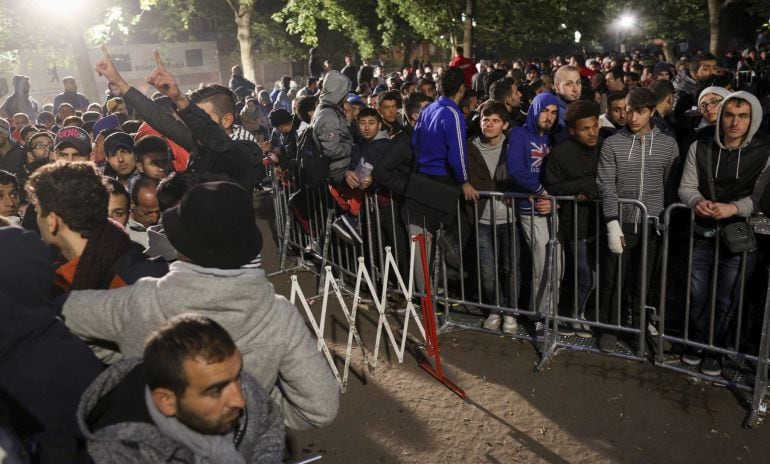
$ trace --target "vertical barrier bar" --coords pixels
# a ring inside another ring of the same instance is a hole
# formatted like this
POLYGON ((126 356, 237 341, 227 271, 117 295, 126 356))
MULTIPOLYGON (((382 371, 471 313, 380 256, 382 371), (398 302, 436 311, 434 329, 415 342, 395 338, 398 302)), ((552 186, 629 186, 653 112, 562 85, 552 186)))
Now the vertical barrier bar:
POLYGON ((765 413, 767 409, 765 398, 768 388, 768 358, 770 355, 770 276, 765 296, 765 301, 760 343, 760 347, 757 359, 757 365, 753 390, 753 394, 749 413, 744 422, 744 427, 753 427, 759 413, 765 413))

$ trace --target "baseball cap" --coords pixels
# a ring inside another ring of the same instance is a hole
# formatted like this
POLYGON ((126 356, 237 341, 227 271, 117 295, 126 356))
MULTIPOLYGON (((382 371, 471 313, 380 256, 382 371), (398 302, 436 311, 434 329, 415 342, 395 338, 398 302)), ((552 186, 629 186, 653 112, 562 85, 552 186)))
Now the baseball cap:
POLYGON ((124 132, 115 132, 107 137, 104 142, 104 148, 106 154, 111 154, 116 152, 119 148, 123 148, 129 151, 134 152, 134 142, 131 136, 124 132))
POLYGON ((85 130, 79 127, 73 126, 61 128, 57 133, 54 144, 54 149, 58 150, 62 144, 69 144, 76 148, 78 152, 84 155, 91 153, 92 147, 90 138, 85 130))

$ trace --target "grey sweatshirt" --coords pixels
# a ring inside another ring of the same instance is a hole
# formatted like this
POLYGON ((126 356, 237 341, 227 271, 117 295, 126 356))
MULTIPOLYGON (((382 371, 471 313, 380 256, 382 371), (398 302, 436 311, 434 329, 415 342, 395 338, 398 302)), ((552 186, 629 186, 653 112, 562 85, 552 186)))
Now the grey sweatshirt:
MULTIPOLYGON (((644 204, 650 217, 657 217, 663 212, 665 184, 672 164, 678 155, 678 147, 674 139, 653 127, 652 131, 640 137, 625 129, 606 139, 602 146, 597 171, 597 184, 603 204, 603 213, 606 221, 620 219, 621 210, 618 203, 619 198, 639 200, 644 204)), ((622 223, 638 224, 641 220, 640 209, 632 205, 622 205, 622 223)))
MULTIPOLYGON (((728 95, 723 101, 719 108, 715 133, 714 141, 719 147, 719 154, 737 149, 724 146, 721 135, 722 129, 720 123, 725 102, 733 98, 740 98, 748 101, 751 106, 751 121, 749 129, 744 140, 738 148, 738 155, 740 164, 740 150, 749 145, 758 131, 762 121, 762 108, 760 102, 751 93, 740 91, 728 95)), ((703 142, 695 141, 689 147, 678 192, 681 200, 694 210, 698 202, 704 199, 699 189, 699 183, 696 156, 698 144, 703 142)), ((738 209, 738 216, 747 217, 751 215, 757 205, 767 183, 766 176, 759 176, 762 180, 758 179, 755 190, 751 195, 732 201, 738 209)), ((717 171, 715 177, 719 175, 720 164, 718 159, 715 163, 717 171)), ((766 163, 764 173, 768 172, 766 163)))
POLYGON ((62 309, 66 324, 80 338, 112 341, 117 344, 124 358, 141 356, 147 337, 170 317, 187 312, 194 312, 216 320, 231 334, 243 357, 244 371, 252 375, 281 407, 287 427, 302 430, 330 424, 336 416, 339 404, 339 387, 326 361, 318 349, 316 339, 310 332, 296 307, 283 297, 275 293, 263 270, 244 268, 232 270, 213 269, 177 261, 170 265, 169 273, 161 278, 142 278, 133 285, 113 290, 72 291, 62 309))

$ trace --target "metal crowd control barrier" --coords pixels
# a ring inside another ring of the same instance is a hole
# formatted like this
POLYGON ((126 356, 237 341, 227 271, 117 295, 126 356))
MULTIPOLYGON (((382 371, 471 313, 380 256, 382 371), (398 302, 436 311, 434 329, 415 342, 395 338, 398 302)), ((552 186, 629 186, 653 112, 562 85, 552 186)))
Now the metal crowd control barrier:
POLYGON ((759 412, 766 412, 768 353, 768 321, 770 298, 770 281, 761 277, 752 283, 752 274, 766 270, 755 263, 756 251, 734 255, 723 245, 720 229, 716 229, 712 237, 705 237, 703 231, 696 231, 695 213, 683 204, 673 204, 665 210, 664 222, 663 257, 661 265, 660 300, 660 328, 656 339, 657 347, 654 362, 658 366, 731 387, 741 391, 752 392, 750 412, 746 419, 746 426, 752 426, 759 412), (696 358, 711 356, 721 360, 721 374, 716 376, 703 374, 696 363, 688 364, 684 358, 688 353, 696 358), (708 274, 709 285, 701 284, 701 291, 708 294, 706 298, 701 297, 694 301, 698 288, 693 288, 693 272, 708 274), (761 324, 753 334, 745 329, 748 322, 759 322, 755 316, 762 313, 761 324), (676 253, 674 247, 683 242, 688 244, 676 253), (729 266, 738 267, 737 274, 730 274, 729 266), (676 275, 686 278, 684 287, 676 275), (683 222, 687 225, 686 234, 682 233, 683 222), (728 284, 728 294, 722 293, 728 284), (719 278, 727 274, 726 281, 719 278), (707 334, 702 334, 705 325, 707 334), (765 291, 760 287, 766 283, 765 291))
MULTIPOLYGON (((621 223, 637 224, 635 231, 626 232, 634 241, 622 255, 612 255, 608 250, 599 202, 579 202, 573 197, 546 197, 553 211, 571 209, 575 218, 580 207, 594 208, 591 221, 594 229, 584 244, 580 244, 577 221, 573 219, 571 230, 560 230, 557 213, 538 220, 534 213, 523 214, 510 205, 529 196, 515 193, 479 192, 492 212, 503 206, 504 215, 491 214, 488 223, 466 220, 462 202, 458 201, 456 217, 435 228, 399 210, 397 200, 389 196, 389 204, 381 205, 373 194, 365 196, 360 216, 365 243, 353 246, 344 243, 332 231, 331 225, 337 216, 337 208, 325 187, 308 191, 276 183, 274 191, 278 234, 281 252, 280 272, 308 269, 319 274, 319 290, 327 265, 333 269, 340 288, 350 293, 362 264, 375 282, 382 283, 386 246, 393 251, 391 258, 404 275, 415 275, 415 286, 410 297, 425 297, 424 284, 420 284, 421 264, 405 258, 398 250, 407 250, 410 235, 422 234, 426 245, 439 333, 455 330, 472 330, 529 340, 542 356, 535 370, 540 370, 562 349, 599 352, 598 334, 613 333, 620 339, 614 348, 602 354, 641 361, 652 358, 655 365, 753 393, 747 425, 753 424, 759 411, 764 413, 770 341, 768 298, 752 296, 753 313, 764 316, 755 324, 762 330, 752 338, 757 346, 749 353, 742 344, 747 262, 742 263, 735 341, 729 346, 718 346, 713 343, 714 306, 712 301, 710 319, 710 336, 708 342, 697 341, 688 335, 693 238, 691 212, 689 238, 671 234, 682 230, 671 225, 673 210, 690 211, 678 203, 666 209, 663 222, 649 215, 643 202, 620 198, 621 223), (722 376, 707 376, 679 361, 682 347, 707 350, 726 356, 722 376), (484 329, 484 321, 490 311, 518 318, 517 331, 509 334, 484 329), (447 262, 447 248, 440 245, 444 234, 465 245, 454 267, 447 262), (525 227, 535 231, 535 222, 546 223, 547 233, 536 241, 526 239, 525 227), (687 272, 670 273, 672 262, 687 263, 687 272), (298 267, 289 267, 286 258, 291 249, 298 257, 298 267), (685 308, 677 329, 671 307, 685 308), (578 291, 581 278, 590 280, 590 288, 578 291), (540 286, 530 285, 536 272, 540 277, 540 286), (536 332, 537 322, 542 322, 546 330, 536 332), (635 217, 623 220, 624 209, 635 217), (408 235, 404 223, 414 222, 408 235), (669 290, 673 286, 680 290, 677 296, 669 290), (578 256, 583 245, 586 258, 578 256), (304 207, 305 219, 297 218, 304 207)), ((392 297, 404 294, 395 281, 385 285, 392 297)), ((479 217, 479 203, 475 203, 471 214, 479 217)), ((383 299, 379 304, 398 309, 383 299)))

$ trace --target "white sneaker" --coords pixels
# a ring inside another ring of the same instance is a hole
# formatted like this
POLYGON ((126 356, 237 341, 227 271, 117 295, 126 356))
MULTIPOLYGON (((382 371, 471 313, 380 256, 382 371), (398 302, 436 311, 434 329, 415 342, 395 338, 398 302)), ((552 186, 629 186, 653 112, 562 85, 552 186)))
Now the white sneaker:
POLYGON ((507 316, 503 316, 502 332, 506 334, 512 335, 517 333, 518 324, 516 318, 513 316, 507 316))
POLYGON ((500 330, 501 315, 495 313, 491 313, 486 319, 482 327, 487 330, 496 331, 500 330))

